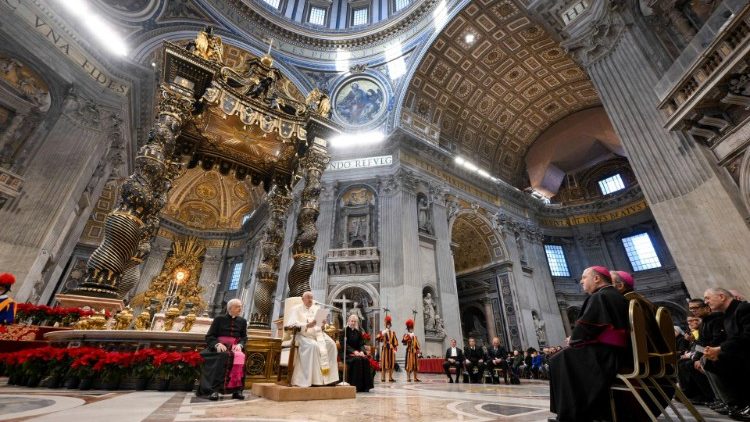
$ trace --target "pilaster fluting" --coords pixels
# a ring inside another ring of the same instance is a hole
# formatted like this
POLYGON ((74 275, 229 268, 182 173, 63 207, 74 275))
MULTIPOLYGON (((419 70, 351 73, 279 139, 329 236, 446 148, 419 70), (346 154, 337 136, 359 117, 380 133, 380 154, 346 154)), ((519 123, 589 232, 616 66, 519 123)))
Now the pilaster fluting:
POLYGON ((497 336, 494 313, 492 307, 492 301, 488 298, 482 298, 481 303, 483 304, 486 321, 489 341, 494 337, 497 336))
POLYGON ((302 158, 300 164, 305 172, 305 184, 302 194, 302 204, 297 220, 297 233, 292 250, 294 262, 289 272, 288 279, 290 297, 300 296, 306 291, 310 290, 310 278, 316 261, 315 248, 318 236, 318 231, 316 224, 320 211, 319 198, 321 191, 321 176, 330 160, 328 153, 323 147, 317 145, 307 151, 306 156, 302 158))
POLYGON ((330 249, 334 228, 336 208, 336 187, 332 184, 323 184, 322 191, 320 197, 320 212, 317 224, 318 229, 322 236, 319 236, 315 249, 316 259, 316 265, 310 279, 310 286, 315 297, 325 297, 328 278, 326 262, 328 250, 330 249))
MULTIPOLYGON (((632 19, 627 8, 615 8, 612 2, 592 2, 590 13, 587 18, 575 21, 565 29, 570 38, 563 43, 585 67, 600 96, 604 107, 627 153, 629 160, 683 278, 690 291, 697 294, 708 284, 725 284, 727 280, 737 280, 728 285, 742 289, 750 284, 737 278, 735 274, 750 271, 750 264, 744 251, 750 240, 750 232, 744 219, 744 211, 738 207, 739 192, 725 182, 703 147, 681 131, 669 131, 665 128, 666 118, 656 109, 659 101, 655 92, 660 77, 648 52, 659 47, 646 44, 629 23, 632 19)), ((663 52, 655 51, 654 54, 664 56, 663 52)))
POLYGON ((158 214, 165 205, 172 180, 177 176, 176 167, 172 160, 176 139, 179 135, 184 124, 191 116, 193 98, 175 92, 162 86, 156 121, 145 144, 140 148, 135 165, 135 171, 122 186, 121 193, 121 203, 105 220, 104 239, 89 259, 87 277, 84 283, 73 292, 82 295, 112 298, 118 298, 118 285, 125 270, 131 266, 134 259, 142 261, 148 253, 146 246, 158 226, 158 214))
POLYGON ((254 297, 254 311, 251 317, 250 325, 255 328, 266 329, 270 327, 270 316, 273 309, 273 296, 275 292, 278 279, 278 271, 285 230, 285 218, 292 200, 291 196, 287 188, 277 184, 270 191, 268 195, 269 217, 266 223, 265 231, 261 243, 262 257, 256 273, 256 285, 254 297))

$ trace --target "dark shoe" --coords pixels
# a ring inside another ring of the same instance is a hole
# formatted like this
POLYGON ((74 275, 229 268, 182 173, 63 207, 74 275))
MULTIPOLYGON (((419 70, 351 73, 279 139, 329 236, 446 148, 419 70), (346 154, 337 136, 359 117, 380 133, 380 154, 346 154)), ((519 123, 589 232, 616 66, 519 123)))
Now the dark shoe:
POLYGON ((724 403, 720 400, 715 400, 706 406, 712 409, 724 406, 724 403))
POLYGON ((453 379, 449 377, 449 383, 454 383, 453 379))
POLYGON ((714 408, 713 410, 719 414, 724 415, 728 415, 728 414, 730 410, 728 406, 724 405, 722 405, 722 406, 714 408))
POLYGON ((242 392, 236 392, 232 394, 232 399, 240 400, 244 400, 245 398, 245 397, 242 392))
POLYGON ((214 392, 209 395, 209 400, 214 401, 220 400, 219 399, 219 394, 216 392, 214 392))
POLYGON ((741 412, 742 409, 739 409, 737 407, 731 408, 728 413, 728 415, 731 419, 735 420, 744 421, 750 421, 750 416, 746 415, 741 412))

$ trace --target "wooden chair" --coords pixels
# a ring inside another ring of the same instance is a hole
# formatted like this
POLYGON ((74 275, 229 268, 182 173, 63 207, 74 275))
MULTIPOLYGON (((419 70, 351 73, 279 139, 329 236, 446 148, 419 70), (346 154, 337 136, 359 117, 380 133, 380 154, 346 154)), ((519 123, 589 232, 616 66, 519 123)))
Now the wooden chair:
POLYGON ((613 421, 617 422, 617 415, 614 397, 614 391, 626 391, 632 394, 646 414, 653 422, 657 419, 639 392, 644 391, 649 395, 652 400, 656 400, 648 389, 644 387, 644 380, 649 376, 649 360, 647 346, 647 341, 644 317, 640 306, 636 301, 631 300, 629 306, 630 338, 632 350, 632 370, 629 372, 621 372, 617 374, 616 382, 610 389, 610 402, 613 421))
POLYGON ((660 395, 665 400, 681 421, 686 421, 667 395, 659 381, 665 381, 675 390, 675 396, 688 410, 698 422, 705 422, 704 418, 700 415, 681 389, 675 382, 677 378, 677 363, 679 358, 676 349, 676 341, 674 333, 673 322, 672 318, 668 309, 664 307, 658 307, 656 315, 656 319, 661 333, 670 352, 665 354, 659 354, 653 353, 649 355, 653 358, 659 358, 661 365, 660 371, 651 374, 649 381, 654 388, 660 395))
POLYGON ((290 297, 285 300, 284 305, 283 332, 278 375, 277 376, 277 384, 287 386, 291 386, 291 381, 294 369, 294 360, 299 346, 296 339, 296 335, 301 329, 297 327, 290 327, 291 321, 289 321, 291 310, 294 306, 302 303, 301 297, 290 297), (286 375, 282 381, 282 367, 286 367, 286 375))

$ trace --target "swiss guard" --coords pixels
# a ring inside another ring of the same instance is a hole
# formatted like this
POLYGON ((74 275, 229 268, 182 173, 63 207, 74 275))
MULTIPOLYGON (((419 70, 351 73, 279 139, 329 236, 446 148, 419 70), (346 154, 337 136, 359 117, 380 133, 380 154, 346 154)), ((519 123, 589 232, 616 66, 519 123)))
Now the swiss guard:
POLYGON ((0 299, 0 325, 9 325, 14 323, 16 309, 15 302, 9 295, 11 287, 15 282, 16 280, 14 275, 9 273, 0 273, 0 299))

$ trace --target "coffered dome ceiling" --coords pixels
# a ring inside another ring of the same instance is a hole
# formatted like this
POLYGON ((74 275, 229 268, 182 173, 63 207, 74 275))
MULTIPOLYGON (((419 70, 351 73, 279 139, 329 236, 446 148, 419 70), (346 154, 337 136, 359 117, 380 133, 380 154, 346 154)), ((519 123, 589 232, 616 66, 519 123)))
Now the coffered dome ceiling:
POLYGON ((402 114, 409 114, 436 128, 442 145, 471 160, 508 182, 522 188, 528 186, 524 169, 524 157, 528 148, 545 129, 568 114, 599 104, 598 95, 584 71, 573 61, 542 27, 534 23, 516 2, 509 0, 475 0, 451 21, 433 43, 419 64, 405 96, 402 114), (467 43, 466 34, 473 34, 474 42, 467 43))
POLYGON ((242 224, 243 217, 251 212, 261 204, 265 194, 262 187, 254 186, 247 180, 239 181, 232 176, 223 176, 215 171, 205 171, 199 167, 188 170, 178 178, 169 194, 169 201, 163 215, 188 227, 201 230, 238 230, 242 224))

